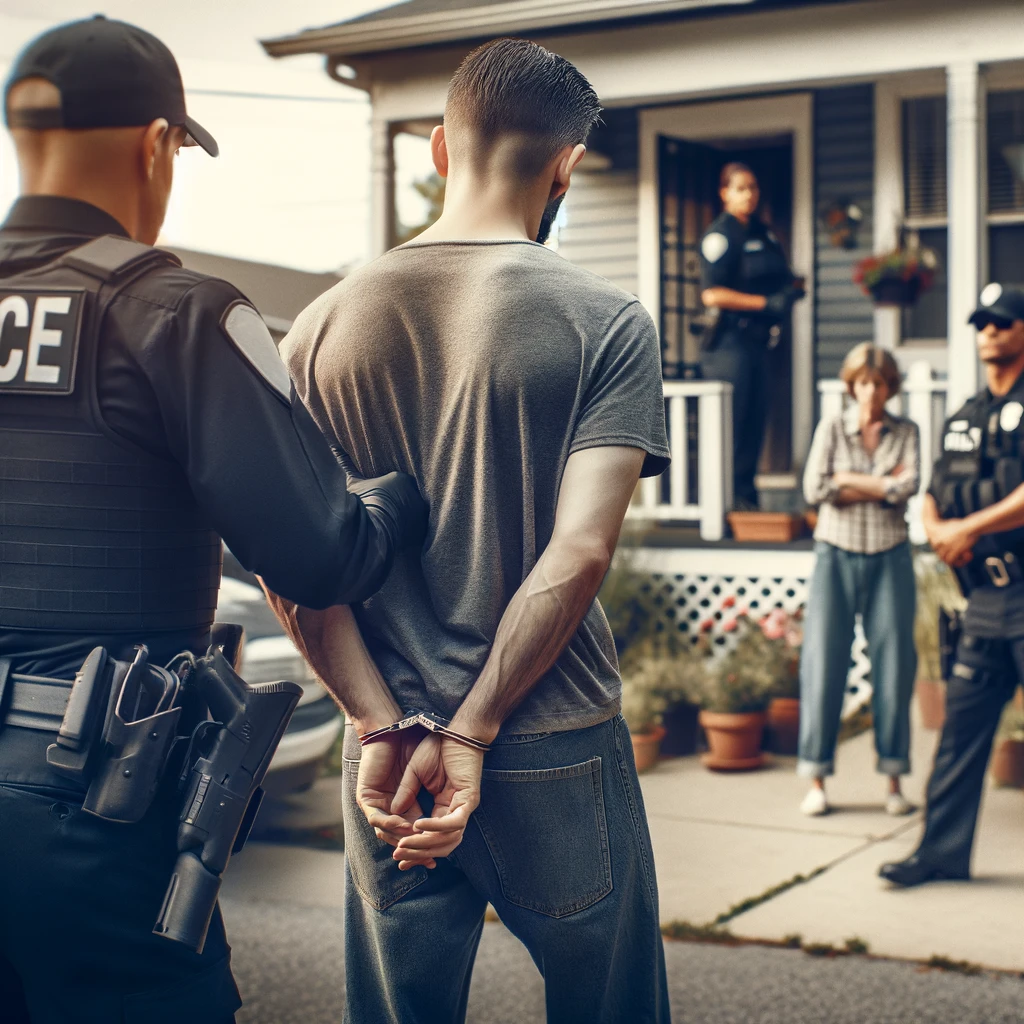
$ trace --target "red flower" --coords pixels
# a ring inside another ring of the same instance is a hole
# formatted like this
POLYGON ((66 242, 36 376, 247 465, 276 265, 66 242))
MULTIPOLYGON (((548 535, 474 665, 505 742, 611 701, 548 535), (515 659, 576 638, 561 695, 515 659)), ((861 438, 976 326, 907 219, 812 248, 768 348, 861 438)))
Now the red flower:
POLYGON ((725 609, 734 607, 736 603, 736 599, 735 596, 728 596, 723 600, 722 604, 722 608, 725 609))
POLYGON ((722 622, 722 628, 723 632, 730 633, 734 631, 738 628, 738 623, 735 618, 731 618, 722 622))
POLYGON ((714 619, 706 619, 701 623, 700 630, 703 632, 709 632, 713 629, 714 625, 714 619))

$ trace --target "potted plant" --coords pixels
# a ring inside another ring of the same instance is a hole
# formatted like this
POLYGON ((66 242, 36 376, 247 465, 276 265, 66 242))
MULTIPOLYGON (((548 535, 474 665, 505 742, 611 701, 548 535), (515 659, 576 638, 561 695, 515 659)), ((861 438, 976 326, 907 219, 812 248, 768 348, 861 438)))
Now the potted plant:
POLYGON ((765 710, 770 699, 773 676, 771 643, 758 626, 748 616, 741 614, 722 623, 722 632, 739 634, 732 648, 708 654, 703 660, 703 670, 698 681, 700 710, 699 721, 705 732, 710 750, 703 758, 705 766, 717 770, 739 770, 756 768, 762 766, 761 742, 766 721, 765 710))
POLYGON ((921 293, 932 285, 938 262, 936 254, 930 248, 916 247, 899 248, 877 255, 867 257, 856 264, 853 279, 867 296, 872 297, 876 305, 910 306, 914 304, 921 293))
POLYGON ((945 682, 942 676, 942 656, 939 624, 940 614, 961 611, 966 603, 959 590, 953 573, 931 552, 917 555, 914 560, 917 596, 915 623, 915 644, 918 656, 918 665, 915 692, 922 723, 925 728, 937 730, 942 727, 945 716, 945 682))
POLYGON ((802 613, 789 614, 782 607, 774 609, 759 622, 759 627, 772 644, 775 659, 773 666, 774 681, 770 689, 771 698, 767 710, 767 719, 770 749, 777 753, 791 755, 797 754, 799 736, 800 698, 799 664, 803 638, 802 613))
POLYGON ((658 759, 660 744, 665 731, 661 723, 666 701, 655 689, 659 674, 657 668, 652 668, 643 662, 637 662, 629 672, 623 675, 622 686, 622 713, 630 732, 637 772, 642 772, 654 766, 658 759))
POLYGON ((803 514, 747 510, 737 510, 728 512, 726 516, 734 541, 750 543, 788 543, 798 538, 803 534, 806 524, 803 514))
MULTIPOLYGON (((697 709, 690 699, 693 654, 691 643, 666 623, 662 608, 665 599, 651 575, 636 568, 633 541, 629 537, 622 543, 598 596, 612 631, 623 679, 638 678, 661 703, 662 753, 671 756, 694 754, 697 746, 697 709)), ((626 697, 637 707, 633 694, 626 697)))
POLYGON ((990 769, 993 782, 998 786, 1006 786, 1024 788, 1024 712, 1012 701, 1004 711, 997 734, 990 769))

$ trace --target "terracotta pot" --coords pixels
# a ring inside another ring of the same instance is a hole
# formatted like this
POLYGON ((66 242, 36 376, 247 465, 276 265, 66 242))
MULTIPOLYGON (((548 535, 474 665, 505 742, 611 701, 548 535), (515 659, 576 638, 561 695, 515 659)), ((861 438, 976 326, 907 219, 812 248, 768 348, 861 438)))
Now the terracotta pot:
POLYGON ((742 770, 762 767, 763 757, 760 751, 762 738, 767 716, 765 712, 723 713, 701 710, 699 717, 700 723, 704 729, 710 750, 702 759, 705 766, 718 770, 742 770))
POLYGON ((699 730, 698 725, 698 706, 688 702, 683 702, 670 707, 663 713, 662 722, 665 732, 660 748, 661 756, 690 756, 697 752, 699 730))
POLYGON ((793 755, 797 753, 799 737, 800 698, 786 697, 772 698, 767 710, 767 721, 769 732, 769 749, 779 754, 793 755))
POLYGON ((631 738, 637 771, 642 772, 652 768, 658 761, 660 744, 665 732, 664 726, 657 726, 652 731, 639 734, 631 733, 631 738))
POLYGON ((734 539, 741 542, 765 542, 784 543, 792 541, 801 535, 806 524, 803 515, 772 512, 729 512, 727 517, 734 539))
POLYGON ((945 718, 945 708, 946 686, 943 681, 919 680, 915 684, 915 692, 921 717, 922 724, 926 729, 937 730, 942 728, 945 718))
POLYGON ((1024 741, 1011 739, 997 740, 993 753, 990 769, 993 781, 996 785, 1020 788, 1024 788, 1024 741))

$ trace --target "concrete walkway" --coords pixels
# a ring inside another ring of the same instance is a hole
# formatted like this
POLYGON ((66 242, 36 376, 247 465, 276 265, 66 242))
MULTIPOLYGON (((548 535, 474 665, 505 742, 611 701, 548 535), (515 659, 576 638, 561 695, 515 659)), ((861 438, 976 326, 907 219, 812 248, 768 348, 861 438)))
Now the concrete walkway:
MULTIPOLYGON (((986 793, 974 855, 974 880, 969 883, 932 883, 913 890, 894 890, 876 876, 879 864, 908 855, 914 848, 921 829, 921 812, 900 819, 887 816, 882 809, 886 780, 874 772, 873 734, 867 733, 842 744, 828 793, 835 810, 824 818, 805 818, 797 809, 808 783, 795 777, 793 759, 777 758, 771 768, 752 773, 719 774, 706 771, 695 757, 665 760, 641 778, 652 831, 664 922, 710 923, 736 906, 800 875, 819 874, 730 919, 725 926, 738 937, 778 940, 798 933, 804 941, 840 946, 854 936, 867 943, 872 954, 922 960, 938 955, 1005 970, 1024 971, 1024 791, 989 788, 986 793)), ((904 790, 909 800, 920 805, 938 734, 915 726, 912 774, 904 790)))

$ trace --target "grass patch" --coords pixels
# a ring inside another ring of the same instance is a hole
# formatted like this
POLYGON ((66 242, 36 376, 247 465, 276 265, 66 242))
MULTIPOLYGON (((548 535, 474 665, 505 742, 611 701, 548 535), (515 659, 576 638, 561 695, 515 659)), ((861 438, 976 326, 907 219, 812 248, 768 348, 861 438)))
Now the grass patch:
POLYGON ((797 933, 793 933, 783 937, 781 944, 784 948, 793 949, 801 949, 803 944, 803 939, 801 934, 797 933))
POLYGON ((925 966, 929 968, 971 976, 982 974, 981 966, 965 960, 955 961, 945 956, 939 955, 933 955, 925 962, 925 966))
POLYGON ((869 945, 863 940, 855 936, 846 939, 844 943, 846 952, 852 955, 866 955, 869 951, 869 945))
POLYGON ((715 926, 723 924, 736 917, 770 900, 796 886, 808 882, 824 872, 826 868, 820 867, 806 875, 798 874, 789 879, 766 890, 760 894, 746 899, 734 905, 717 917, 712 923, 715 926))
POLYGON ((664 937, 675 940, 719 944, 736 944, 742 941, 726 929, 718 928, 714 923, 698 925, 685 921, 674 921, 662 926, 661 930, 664 937))
POLYGON ((802 946, 804 952, 811 956, 818 957, 833 957, 845 951, 840 950, 833 946, 827 943, 807 943, 802 946))

